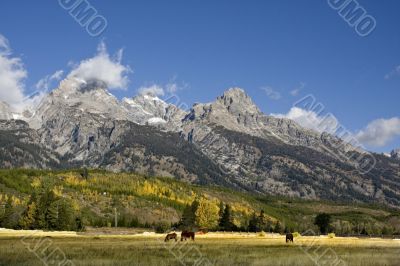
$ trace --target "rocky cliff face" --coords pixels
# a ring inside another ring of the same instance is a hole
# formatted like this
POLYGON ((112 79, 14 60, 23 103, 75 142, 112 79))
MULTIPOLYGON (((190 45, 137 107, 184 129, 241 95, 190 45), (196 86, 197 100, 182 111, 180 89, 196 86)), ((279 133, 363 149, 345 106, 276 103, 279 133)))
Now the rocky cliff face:
POLYGON ((248 189, 265 193, 299 196, 305 198, 316 198, 373 200, 387 203, 394 206, 399 204, 398 168, 400 164, 390 165, 385 162, 386 158, 382 157, 377 158, 373 155, 360 150, 327 133, 321 133, 303 128, 292 120, 273 117, 263 114, 246 94, 243 90, 235 88, 227 91, 214 102, 195 105, 183 121, 182 130, 182 135, 185 139, 198 147, 205 154, 220 166, 223 171, 248 189), (385 178, 380 178, 383 168, 393 172, 385 178), (393 180, 397 184, 391 186, 393 180))
POLYGON ((370 154, 355 148, 332 135, 305 129, 292 120, 264 115, 243 90, 235 88, 227 91, 213 102, 205 104, 195 104, 188 113, 152 95, 141 95, 120 101, 108 92, 103 83, 98 81, 86 82, 75 79, 67 79, 62 82, 59 87, 44 98, 26 122, 4 121, 0 124, 0 139, 5 143, 12 143, 3 149, 2 167, 80 167, 84 165, 95 168, 99 167, 115 171, 128 170, 152 175, 169 176, 203 184, 217 184, 262 193, 280 194, 300 197, 382 202, 392 206, 398 206, 400 202, 400 164, 384 156, 370 154), (374 157, 374 168, 362 172, 354 162, 354 158, 364 157, 374 157))
POLYGON ((29 128, 29 126, 26 122, 18 120, 0 120, 0 168, 22 167, 23 168, 58 168, 60 165, 60 159, 57 153, 40 144, 40 136, 36 130, 29 128))
POLYGON ((329 152, 331 156, 336 158, 338 148, 341 154, 345 154, 356 149, 338 138, 329 134, 316 132, 302 127, 292 120, 283 118, 278 118, 263 114, 244 91, 238 88, 234 88, 227 91, 221 96, 217 98, 215 102, 206 104, 199 104, 195 105, 183 121, 183 132, 189 141, 196 140, 210 130, 210 125, 219 125, 229 130, 247 134, 253 136, 267 139, 274 138, 291 145, 303 146, 320 151, 325 153, 329 152))
POLYGON ((181 121, 186 114, 186 112, 178 108, 174 105, 168 104, 156 96, 149 94, 142 94, 130 99, 124 98, 122 101, 123 106, 127 109, 130 114, 135 114, 136 118, 131 121, 144 125, 152 125, 164 130, 178 132, 181 127, 181 121))
POLYGON ((104 83, 97 81, 85 82, 74 78, 70 78, 61 82, 59 87, 44 97, 31 118, 27 120, 32 128, 38 129, 46 125, 49 120, 54 120, 54 118, 64 118, 63 120, 73 119, 82 115, 83 114, 96 114, 105 118, 111 118, 114 120, 128 120, 132 119, 127 110, 121 107, 118 99, 108 92, 104 83))

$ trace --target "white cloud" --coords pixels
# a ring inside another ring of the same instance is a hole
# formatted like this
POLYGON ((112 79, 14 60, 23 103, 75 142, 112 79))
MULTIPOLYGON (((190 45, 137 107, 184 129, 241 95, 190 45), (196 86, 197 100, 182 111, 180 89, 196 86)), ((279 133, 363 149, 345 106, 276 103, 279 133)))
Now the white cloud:
POLYGON ((149 86, 143 86, 138 89, 138 93, 141 94, 150 94, 150 95, 162 97, 163 96, 167 96, 169 97, 174 95, 179 91, 183 89, 190 87, 187 83, 183 82, 178 83, 176 80, 178 78, 174 77, 165 85, 157 84, 153 84, 149 86))
POLYGON ((169 94, 175 94, 179 91, 185 89, 186 89, 190 86, 185 82, 178 82, 177 80, 177 76, 173 76, 170 80, 165 86, 165 92, 169 94))
POLYGON ((165 90, 169 93, 172 94, 176 93, 180 88, 179 87, 177 83, 168 83, 166 86, 165 90))
POLYGON ((45 76, 45 77, 38 81, 35 86, 38 90, 48 91, 50 89, 50 85, 51 87, 53 81, 57 81, 61 80, 62 76, 63 76, 64 72, 63 70, 59 70, 54 73, 55 74, 45 76))
POLYGON ((50 77, 51 80, 61 80, 62 76, 63 76, 64 72, 63 70, 59 70, 57 71, 52 75, 50 77))
POLYGON ((300 85, 294 89, 290 91, 290 95, 295 96, 297 96, 300 92, 305 86, 306 84, 304 82, 300 82, 300 85))
POLYGON ((333 134, 335 133, 339 125, 339 122, 336 117, 331 114, 319 115, 317 113, 297 107, 292 107, 287 114, 270 114, 273 116, 281 118, 287 118, 295 121, 302 126, 306 128, 314 130, 318 132, 327 132, 333 134))
POLYGON ((394 69, 390 72, 387 74, 386 74, 384 78, 387 80, 393 77, 400 75, 400 65, 396 67, 394 68, 396 69, 394 69))
POLYGON ((269 87, 265 87, 261 88, 266 94, 270 99, 275 100, 279 100, 281 98, 281 94, 277 91, 276 92, 273 88, 269 87))
POLYGON ((362 143, 365 145, 373 147, 382 147, 386 145, 396 137, 400 135, 400 118, 395 117, 388 119, 378 119, 371 122, 362 130, 360 130, 356 135, 357 140, 362 143))
POLYGON ((138 89, 139 94, 146 95, 159 96, 163 96, 165 95, 165 91, 164 90, 161 86, 155 84, 147 87, 142 87, 138 89))
POLYGON ((8 40, 4 36, 0 34, 0 100, 4 101, 8 103, 14 107, 24 100, 24 81, 27 76, 27 71, 26 71, 21 59, 17 57, 12 57, 12 52, 8 40))
POLYGON ((10 47, 8 39, 4 37, 4 36, 0 34, 0 54, 5 55, 10 55, 11 53, 10 47))
POLYGON ((81 61, 78 65, 74 67, 68 77, 73 77, 85 80, 85 81, 96 80, 100 80, 106 83, 109 89, 126 89, 128 85, 129 81, 128 74, 132 72, 129 66, 121 64, 121 62, 123 51, 119 50, 113 58, 111 58, 107 51, 105 44, 101 42, 98 47, 98 53, 92 58, 81 61))
POLYGON ((370 147, 382 147, 386 145, 395 138, 400 136, 400 118, 396 117, 388 119, 378 119, 371 122, 363 129, 356 133, 350 132, 341 126, 338 120, 334 115, 330 114, 319 115, 315 112, 296 107, 292 107, 288 113, 284 114, 270 114, 273 116, 280 118, 285 118, 293 120, 304 127, 319 132, 326 132, 335 135, 339 134, 339 137, 344 137, 344 140, 349 142, 356 146, 361 146, 359 145, 370 147))

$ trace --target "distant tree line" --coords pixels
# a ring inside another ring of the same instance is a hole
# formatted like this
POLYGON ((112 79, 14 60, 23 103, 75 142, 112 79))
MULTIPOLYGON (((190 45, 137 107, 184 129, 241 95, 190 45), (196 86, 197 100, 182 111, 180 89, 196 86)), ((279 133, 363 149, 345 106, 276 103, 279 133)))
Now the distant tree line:
POLYGON ((268 232, 281 233, 285 231, 289 231, 288 229, 283 228, 282 223, 278 220, 279 221, 274 221, 270 219, 267 218, 264 211, 262 209, 259 214, 253 213, 249 221, 247 231, 252 232, 262 232, 260 231, 268 232))
POLYGON ((49 180, 42 179, 44 180, 37 180, 35 186, 36 186, 28 202, 26 207, 13 205, 12 197, 9 197, 4 207, 4 211, 2 215, 0 215, 0 227, 18 229, 37 229, 61 231, 80 231, 84 229, 84 226, 81 218, 79 212, 74 209, 70 200, 70 199, 63 197, 58 188, 53 186, 49 180))
POLYGON ((114 226, 114 209, 118 212, 117 227, 132 227, 153 229, 158 232, 165 232, 173 228, 191 230, 265 232, 283 233, 288 232, 304 232, 310 229, 317 234, 335 233, 337 235, 386 235, 399 234, 398 222, 400 218, 394 211, 390 216, 381 217, 377 216, 371 217, 366 213, 354 211, 331 214, 322 213, 313 215, 296 208, 301 208, 301 204, 290 206, 292 202, 274 198, 264 198, 251 201, 242 195, 232 191, 213 190, 208 188, 200 189, 169 178, 157 178, 125 173, 114 174, 99 170, 89 170, 85 168, 71 171, 53 171, 20 169, 0 170, 0 227, 20 229, 69 230, 82 230, 84 226, 103 227, 114 226), (226 198, 233 199, 229 203, 224 202, 226 198))
POLYGON ((237 231, 242 231, 257 232, 261 231, 276 232, 283 232, 283 229, 279 221, 274 222, 269 218, 267 218, 263 210, 258 215, 254 213, 249 220, 247 225, 243 226, 238 226, 235 224, 231 206, 220 201, 219 207, 213 202, 204 197, 201 197, 194 200, 192 204, 186 206, 183 212, 181 220, 177 225, 178 228, 185 230, 192 230, 196 229, 201 230, 237 231))

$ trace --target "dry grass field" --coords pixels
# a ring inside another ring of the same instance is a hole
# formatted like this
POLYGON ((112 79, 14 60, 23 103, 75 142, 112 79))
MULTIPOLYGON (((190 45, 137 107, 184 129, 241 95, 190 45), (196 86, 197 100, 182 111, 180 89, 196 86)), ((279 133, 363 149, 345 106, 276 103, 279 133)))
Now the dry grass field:
POLYGON ((262 236, 258 234, 236 233, 212 233, 197 236, 195 242, 163 242, 164 235, 151 233, 142 233, 134 235, 86 234, 77 234, 73 232, 53 232, 1 230, 0 235, 0 265, 227 265, 360 265, 399 265, 400 257, 400 240, 359 238, 297 237, 293 244, 286 244, 283 236, 268 234, 262 236))

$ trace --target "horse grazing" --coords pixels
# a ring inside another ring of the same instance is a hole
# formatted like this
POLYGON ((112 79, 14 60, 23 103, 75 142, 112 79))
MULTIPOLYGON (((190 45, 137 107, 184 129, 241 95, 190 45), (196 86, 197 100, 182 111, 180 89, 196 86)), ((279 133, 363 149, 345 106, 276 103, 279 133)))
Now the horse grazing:
POLYGON ((288 233, 287 235, 286 233, 286 243, 291 242, 293 243, 293 240, 294 238, 292 233, 288 233))
POLYGON ((172 239, 175 239, 176 242, 178 239, 178 235, 175 233, 169 233, 171 234, 167 234, 167 236, 165 238, 165 242, 167 242, 172 239))
POLYGON ((183 231, 181 234, 181 241, 185 240, 186 241, 189 237, 189 239, 191 238, 194 242, 195 238, 195 232, 193 232, 183 231))

